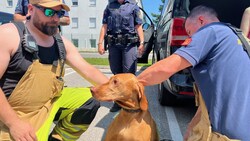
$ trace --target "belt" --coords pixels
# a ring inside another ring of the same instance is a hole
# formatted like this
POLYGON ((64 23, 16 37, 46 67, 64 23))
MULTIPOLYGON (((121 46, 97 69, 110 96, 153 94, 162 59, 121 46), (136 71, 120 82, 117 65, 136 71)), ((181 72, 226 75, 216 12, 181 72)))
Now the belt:
POLYGON ((107 35, 107 39, 106 39, 108 44, 111 45, 118 44, 127 45, 129 43, 138 43, 139 39, 138 40, 138 36, 130 34, 117 34, 113 35, 107 35))

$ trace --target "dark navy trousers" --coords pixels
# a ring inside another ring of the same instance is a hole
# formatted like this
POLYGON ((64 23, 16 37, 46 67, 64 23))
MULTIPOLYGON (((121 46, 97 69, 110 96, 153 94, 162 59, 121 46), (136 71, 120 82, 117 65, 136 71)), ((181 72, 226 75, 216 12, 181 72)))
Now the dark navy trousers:
POLYGON ((110 68, 113 74, 124 73, 131 73, 135 74, 137 69, 137 46, 134 44, 129 44, 127 45, 113 45, 108 48, 109 52, 109 58, 110 68))

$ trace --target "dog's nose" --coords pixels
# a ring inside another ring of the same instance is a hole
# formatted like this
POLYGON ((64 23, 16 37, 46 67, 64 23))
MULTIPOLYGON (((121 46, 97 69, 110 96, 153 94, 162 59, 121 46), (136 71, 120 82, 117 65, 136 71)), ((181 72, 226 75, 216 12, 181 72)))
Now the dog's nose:
POLYGON ((91 93, 94 93, 95 91, 95 87, 91 86, 90 89, 91 93))

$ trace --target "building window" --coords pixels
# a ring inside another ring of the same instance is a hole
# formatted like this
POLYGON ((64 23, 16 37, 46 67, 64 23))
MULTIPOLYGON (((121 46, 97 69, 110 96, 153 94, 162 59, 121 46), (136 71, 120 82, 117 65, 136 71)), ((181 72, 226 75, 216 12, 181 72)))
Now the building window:
POLYGON ((96 43, 96 39, 90 39, 91 48, 96 48, 97 44, 96 43))
POLYGON ((78 0, 72 0, 72 6, 78 6, 78 0))
POLYGON ((72 25, 71 23, 72 27, 73 28, 78 28, 78 18, 72 18, 72 25))
POLYGON ((89 0, 90 2, 90 7, 95 7, 96 5, 96 0, 89 0))
POLYGON ((96 28, 96 18, 90 18, 89 21, 89 28, 96 28))
POLYGON ((77 47, 79 47, 79 40, 77 39, 72 39, 72 43, 77 47))
POLYGON ((7 0, 7 7, 13 7, 13 0, 7 0))

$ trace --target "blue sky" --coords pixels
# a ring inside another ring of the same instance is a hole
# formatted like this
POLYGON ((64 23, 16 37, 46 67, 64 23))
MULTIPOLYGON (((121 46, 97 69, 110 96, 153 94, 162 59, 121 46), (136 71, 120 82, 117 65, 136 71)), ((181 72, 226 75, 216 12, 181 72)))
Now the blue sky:
POLYGON ((160 4, 162 3, 161 0, 142 0, 143 6, 144 9, 149 16, 152 17, 151 14, 151 13, 160 14, 159 10, 158 9, 160 4))

